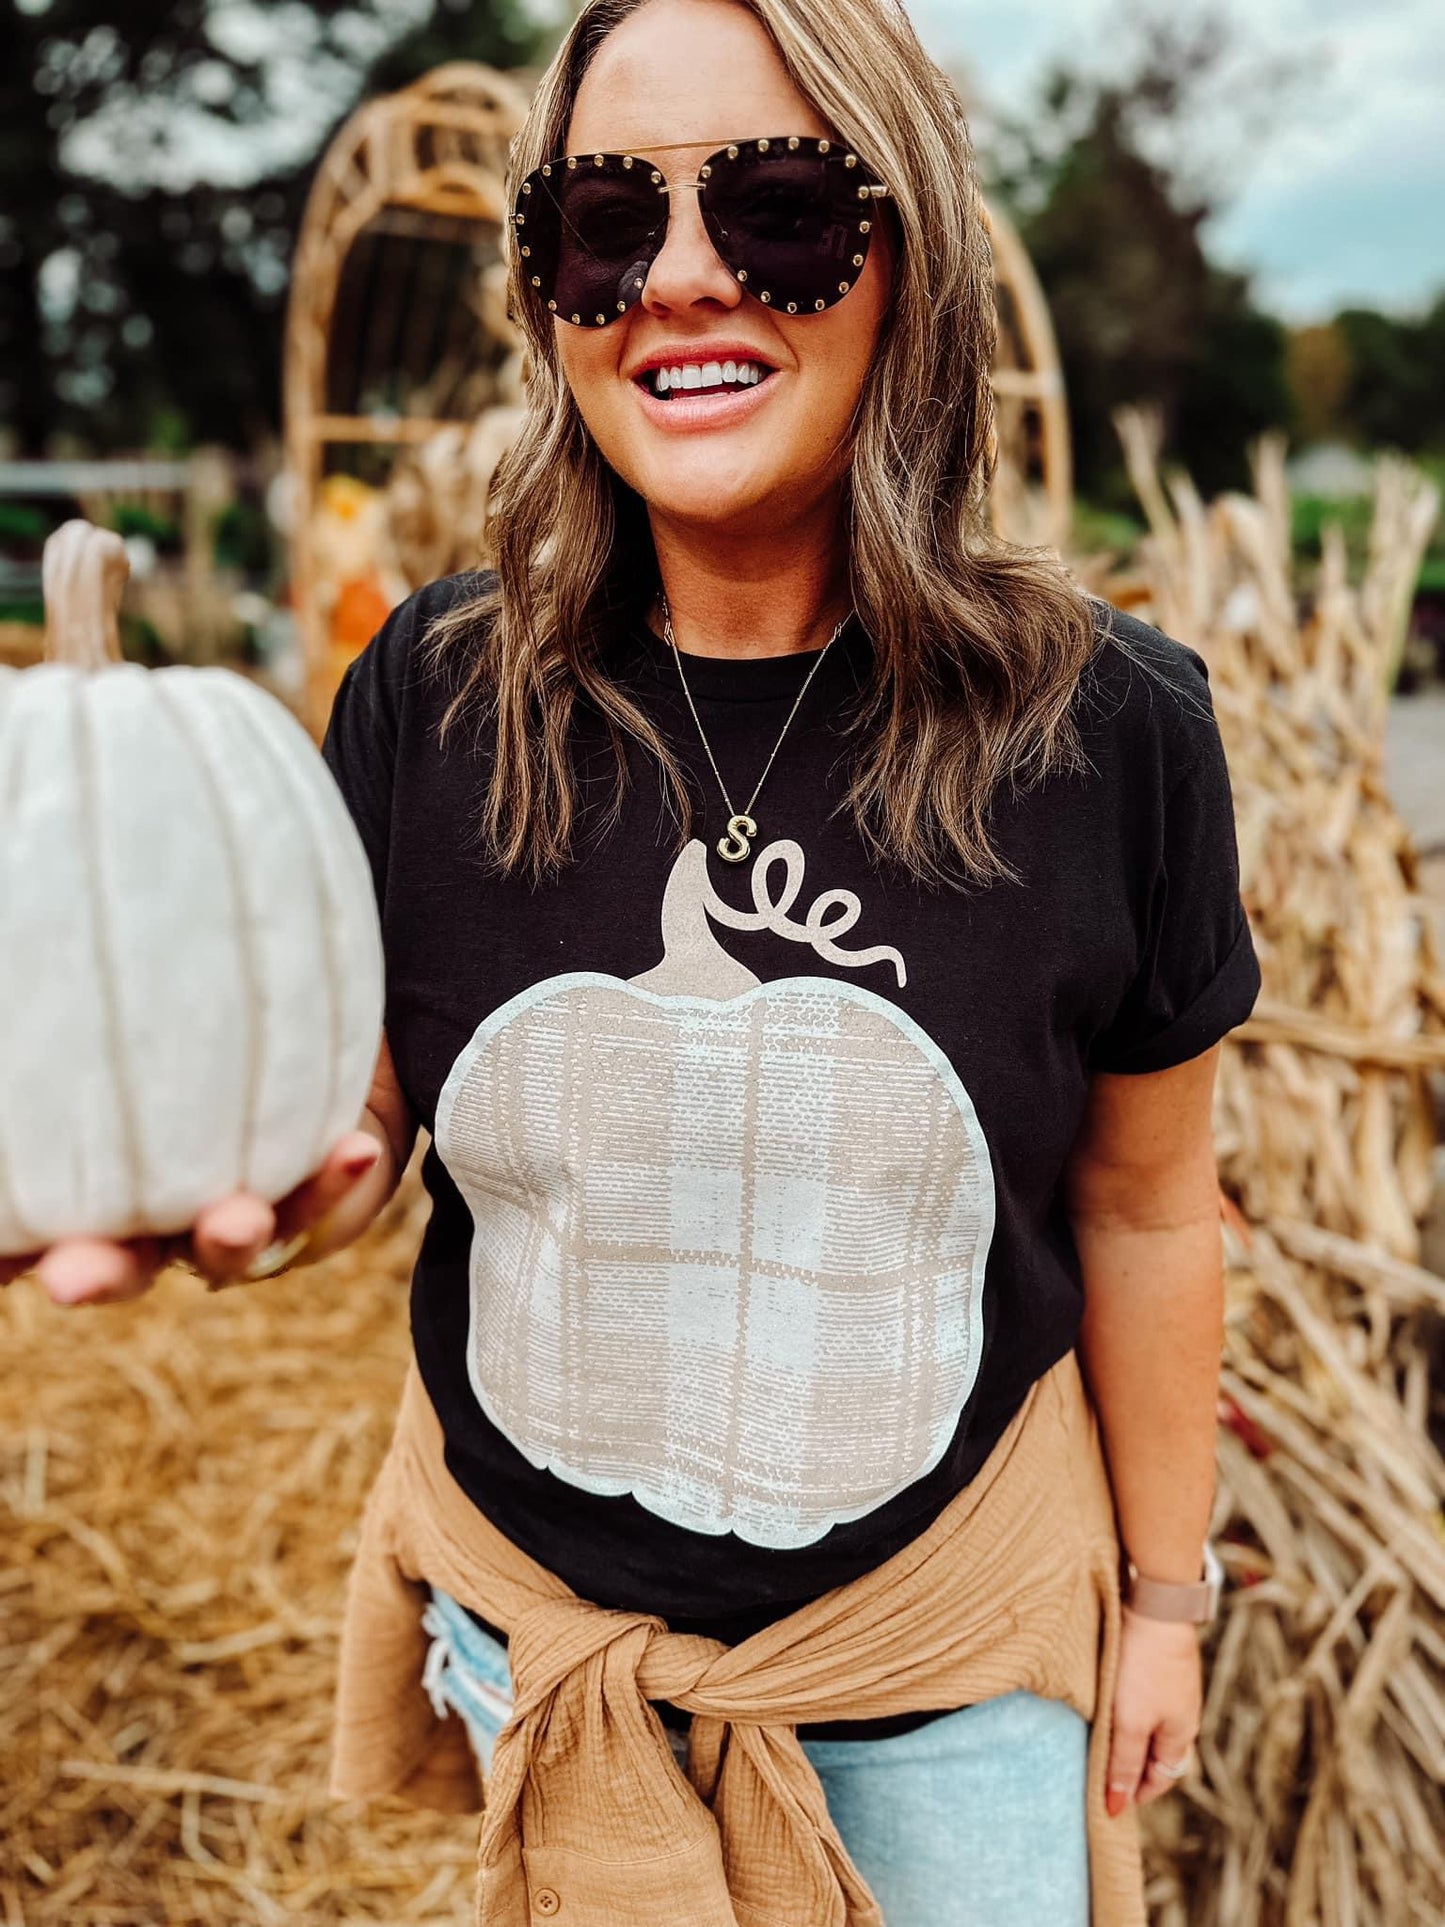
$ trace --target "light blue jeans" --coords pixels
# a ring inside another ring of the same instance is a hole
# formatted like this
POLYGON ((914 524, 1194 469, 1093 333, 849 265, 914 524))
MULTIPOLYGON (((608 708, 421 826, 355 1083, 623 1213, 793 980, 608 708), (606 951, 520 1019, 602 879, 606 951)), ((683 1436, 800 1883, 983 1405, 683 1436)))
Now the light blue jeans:
MULTIPOLYGON (((960 1709, 909 1732, 873 1740, 802 1740, 803 1750, 817 1773, 839 1835, 882 1908, 886 1927, 1087 1927, 1090 1918, 1084 1784, 1089 1724, 1067 1704, 1019 1690, 960 1709)), ((432 1637, 424 1680, 439 1715, 454 1709, 463 1719, 484 1772, 490 1767, 493 1740, 511 1709, 511 1685, 506 1649, 478 1626, 455 1600, 434 1587, 422 1623, 432 1637)), ((685 1769, 687 1735, 668 1729, 675 1757, 685 1769)))

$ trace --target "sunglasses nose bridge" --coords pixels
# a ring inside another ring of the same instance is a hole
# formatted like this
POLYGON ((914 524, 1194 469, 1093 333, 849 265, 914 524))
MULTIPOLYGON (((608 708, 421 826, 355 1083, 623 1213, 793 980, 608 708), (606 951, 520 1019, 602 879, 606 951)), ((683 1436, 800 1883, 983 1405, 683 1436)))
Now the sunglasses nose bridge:
POLYGON ((704 219, 701 196, 707 182, 702 179, 657 184, 656 192, 669 196, 666 229, 648 270, 645 299, 650 295, 670 308, 688 305, 703 296, 734 307, 742 294, 732 270, 718 252, 704 219), (674 204, 669 197, 690 189, 694 194, 691 214, 685 213, 686 201, 674 204))

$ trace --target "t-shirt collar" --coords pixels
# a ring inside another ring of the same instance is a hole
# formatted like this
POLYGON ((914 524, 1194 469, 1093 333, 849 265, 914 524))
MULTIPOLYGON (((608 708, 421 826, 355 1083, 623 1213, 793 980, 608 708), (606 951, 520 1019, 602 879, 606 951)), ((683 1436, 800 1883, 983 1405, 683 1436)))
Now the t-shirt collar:
MULTIPOLYGON (((795 696, 824 651, 822 646, 813 649, 749 657, 716 656, 682 652, 682 674, 695 699, 713 701, 774 701, 795 696)), ((648 678, 665 682, 681 693, 682 681, 672 646, 640 616, 631 624, 629 655, 648 678)), ((869 642, 856 615, 849 618, 814 679, 814 687, 843 671, 845 682, 853 682, 862 671, 869 642)))

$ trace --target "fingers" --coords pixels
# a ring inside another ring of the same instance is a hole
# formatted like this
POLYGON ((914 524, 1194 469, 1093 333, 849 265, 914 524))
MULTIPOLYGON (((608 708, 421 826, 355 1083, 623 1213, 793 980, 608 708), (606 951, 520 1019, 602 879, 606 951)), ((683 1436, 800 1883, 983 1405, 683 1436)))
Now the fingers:
POLYGON ((383 1152, 383 1147, 372 1133, 358 1129, 348 1133, 335 1144, 320 1169, 276 1204, 277 1237, 288 1238, 314 1225, 374 1167, 383 1152))
POLYGON ((59 1305, 123 1302, 141 1295, 153 1282, 156 1268, 154 1252, 146 1248, 152 1241, 139 1240, 129 1243, 93 1238, 60 1239, 44 1252, 34 1270, 48 1296, 59 1305))
POLYGON ((32 1270, 49 1297, 60 1306, 123 1302, 144 1294, 167 1264, 182 1258, 212 1281, 237 1281, 276 1238, 289 1238, 315 1224, 375 1165, 385 1149, 372 1133, 355 1129, 338 1141, 319 1170, 274 1207, 256 1194, 238 1191, 202 1209, 191 1232, 117 1240, 86 1237, 60 1240, 42 1252, 0 1258, 0 1287, 32 1270))
POLYGON ((1189 1729, 1174 1727, 1164 1721, 1155 1731, 1137 1795, 1138 1802, 1142 1805, 1168 1792, 1180 1783, 1193 1759, 1193 1734, 1189 1729))
POLYGON ((276 1236, 276 1213, 270 1204, 253 1193, 238 1191, 204 1208, 198 1216, 191 1235, 193 1262, 209 1277, 222 1280, 237 1279, 276 1236))
POLYGON ((1106 1782, 1106 1807, 1111 1816, 1117 1815, 1130 1800, 1135 1798, 1149 1748, 1151 1729, 1139 1725, 1126 1723, 1116 1719, 1113 1731, 1106 1782))
POLYGON ((1162 1720, 1153 1730, 1137 1726, 1119 1725, 1115 1728, 1106 1778, 1106 1806, 1110 1816, 1118 1815, 1131 1800, 1141 1805, 1173 1789, 1184 1775, 1178 1772, 1166 1772, 1166 1768, 1179 1768, 1191 1759, 1194 1732, 1189 1727, 1162 1720))

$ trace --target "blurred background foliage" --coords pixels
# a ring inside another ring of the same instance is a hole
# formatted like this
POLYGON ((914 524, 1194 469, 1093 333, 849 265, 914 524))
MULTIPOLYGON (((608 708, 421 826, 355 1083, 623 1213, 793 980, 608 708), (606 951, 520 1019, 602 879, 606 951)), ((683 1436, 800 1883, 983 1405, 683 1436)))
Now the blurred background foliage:
POLYGON ((312 171, 332 134, 361 99, 402 85, 447 59, 474 59, 514 68, 538 52, 542 29, 518 0, 248 0, 244 7, 197 0, 0 0, 0 422, 15 454, 36 456, 78 442, 89 452, 139 449, 176 453, 202 441, 249 449, 279 427, 282 334, 289 262, 312 171), (276 136, 284 118, 310 124, 303 152, 276 136), (297 113, 297 81, 309 91, 308 114, 297 113))
MULTIPOLYGON (((508 68, 542 61, 558 28, 531 0, 63 0, 0 0, 0 447, 11 456, 182 452, 212 442, 250 453, 273 444, 279 428, 281 352, 288 269, 309 179, 331 136, 361 98, 402 85, 446 59, 475 58, 508 68)), ((1110 79, 1055 65, 1021 115, 977 124, 988 190, 1016 221, 1050 305, 1069 391, 1083 542, 1127 543, 1137 525, 1112 418, 1121 403, 1149 403, 1163 414, 1166 449, 1207 494, 1246 483, 1249 443, 1264 428, 1284 427, 1295 446, 1337 451, 1296 478, 1297 537, 1305 554, 1317 550, 1321 517, 1362 492, 1348 457, 1397 447, 1445 474, 1445 293, 1413 316, 1352 307, 1306 326, 1289 326, 1261 306, 1248 275, 1211 259, 1208 230, 1291 91, 1308 86, 1308 71, 1258 61, 1250 86, 1219 85, 1240 30, 1227 15, 1129 14, 1110 79)), ((1426 582, 1445 591, 1445 549, 1438 542, 1426 564, 1426 582)), ((233 526, 226 535, 233 560, 255 548, 257 533, 233 526)))
POLYGON ((1406 317, 1351 308, 1320 324, 1290 328, 1259 306, 1248 276, 1210 260, 1207 223, 1223 210, 1258 144, 1311 78, 1308 63, 1259 62, 1241 89, 1236 28, 1225 13, 1213 11, 1189 19, 1163 13, 1135 18, 1131 64, 1120 79, 1099 79, 1056 66, 1046 73, 1027 112, 1001 122, 984 145, 985 168, 993 191, 1015 219, 1049 302, 1067 380, 1079 490, 1098 509, 1127 509, 1132 501, 1111 416, 1120 403, 1149 402, 1163 414, 1166 445, 1206 495, 1247 484, 1247 448, 1261 430, 1282 427, 1299 443, 1327 442, 1445 456, 1445 289, 1424 316, 1406 317), (1206 131, 1214 159, 1200 159, 1206 131), (1228 70, 1228 96, 1213 83, 1228 70))

